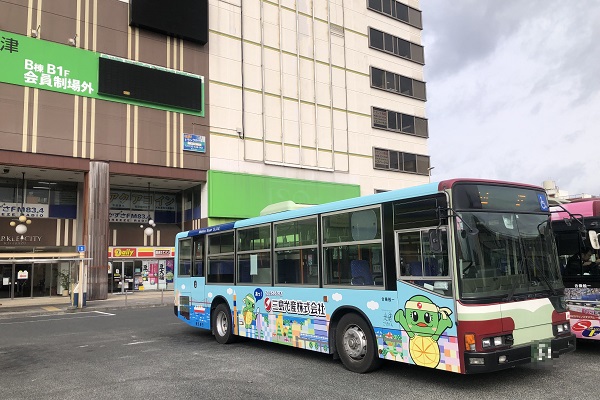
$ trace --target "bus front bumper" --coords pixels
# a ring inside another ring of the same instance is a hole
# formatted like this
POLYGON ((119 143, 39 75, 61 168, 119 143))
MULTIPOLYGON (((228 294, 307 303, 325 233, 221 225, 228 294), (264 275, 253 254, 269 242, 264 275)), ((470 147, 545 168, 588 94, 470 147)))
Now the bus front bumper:
POLYGON ((490 372, 513 367, 517 365, 529 363, 535 363, 540 365, 548 363, 553 359, 559 357, 559 355, 574 351, 576 347, 576 339, 575 335, 572 334, 549 340, 536 342, 531 345, 517 347, 489 352, 465 352, 464 360, 465 362, 465 372, 468 374, 490 372))

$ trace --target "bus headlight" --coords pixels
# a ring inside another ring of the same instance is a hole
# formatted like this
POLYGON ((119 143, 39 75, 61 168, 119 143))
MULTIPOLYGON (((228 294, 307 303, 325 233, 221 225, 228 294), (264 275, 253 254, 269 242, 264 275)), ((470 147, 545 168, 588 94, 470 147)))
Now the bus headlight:
POLYGON ((512 345, 514 341, 513 340, 512 335, 507 335, 497 336, 485 338, 482 339, 482 348, 498 347, 512 345))
POLYGON ((563 323, 555 324, 553 326, 553 332, 554 336, 565 334, 570 332, 570 326, 569 322, 561 322, 563 323))

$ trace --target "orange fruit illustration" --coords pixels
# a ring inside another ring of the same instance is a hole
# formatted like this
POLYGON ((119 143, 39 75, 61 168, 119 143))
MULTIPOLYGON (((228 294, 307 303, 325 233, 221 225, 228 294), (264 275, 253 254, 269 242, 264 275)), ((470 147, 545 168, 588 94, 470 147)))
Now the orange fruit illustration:
POLYGON ((410 339, 409 352, 415 364, 431 368, 435 368, 439 364, 440 358, 440 351, 437 342, 430 337, 415 335, 415 338, 410 339))

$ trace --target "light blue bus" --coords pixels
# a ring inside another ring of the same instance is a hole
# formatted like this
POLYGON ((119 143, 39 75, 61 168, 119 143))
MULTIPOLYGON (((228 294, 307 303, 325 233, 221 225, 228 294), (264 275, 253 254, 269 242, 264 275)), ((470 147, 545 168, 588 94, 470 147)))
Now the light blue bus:
POLYGON ((385 359, 461 373, 473 373, 499 370, 524 363, 545 361, 575 349, 575 340, 570 330, 546 194, 541 187, 508 182, 456 179, 262 216, 225 224, 179 233, 176 240, 174 312, 179 319, 192 326, 212 331, 218 343, 229 343, 241 336, 331 354, 340 359, 347 369, 360 373, 372 371, 385 359))

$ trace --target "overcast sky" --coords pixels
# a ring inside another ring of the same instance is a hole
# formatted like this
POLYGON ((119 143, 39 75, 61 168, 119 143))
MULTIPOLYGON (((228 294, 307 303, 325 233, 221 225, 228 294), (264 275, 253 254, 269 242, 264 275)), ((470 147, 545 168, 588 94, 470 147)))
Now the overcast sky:
POLYGON ((432 181, 455 177, 469 177, 508 180, 540 185, 545 180, 555 181, 559 189, 568 191, 570 195, 585 193, 600 195, 600 0, 566 0, 420 0, 420 7, 423 12, 423 43, 425 47, 425 80, 427 84, 426 114, 429 121, 429 146, 432 170, 432 181))

